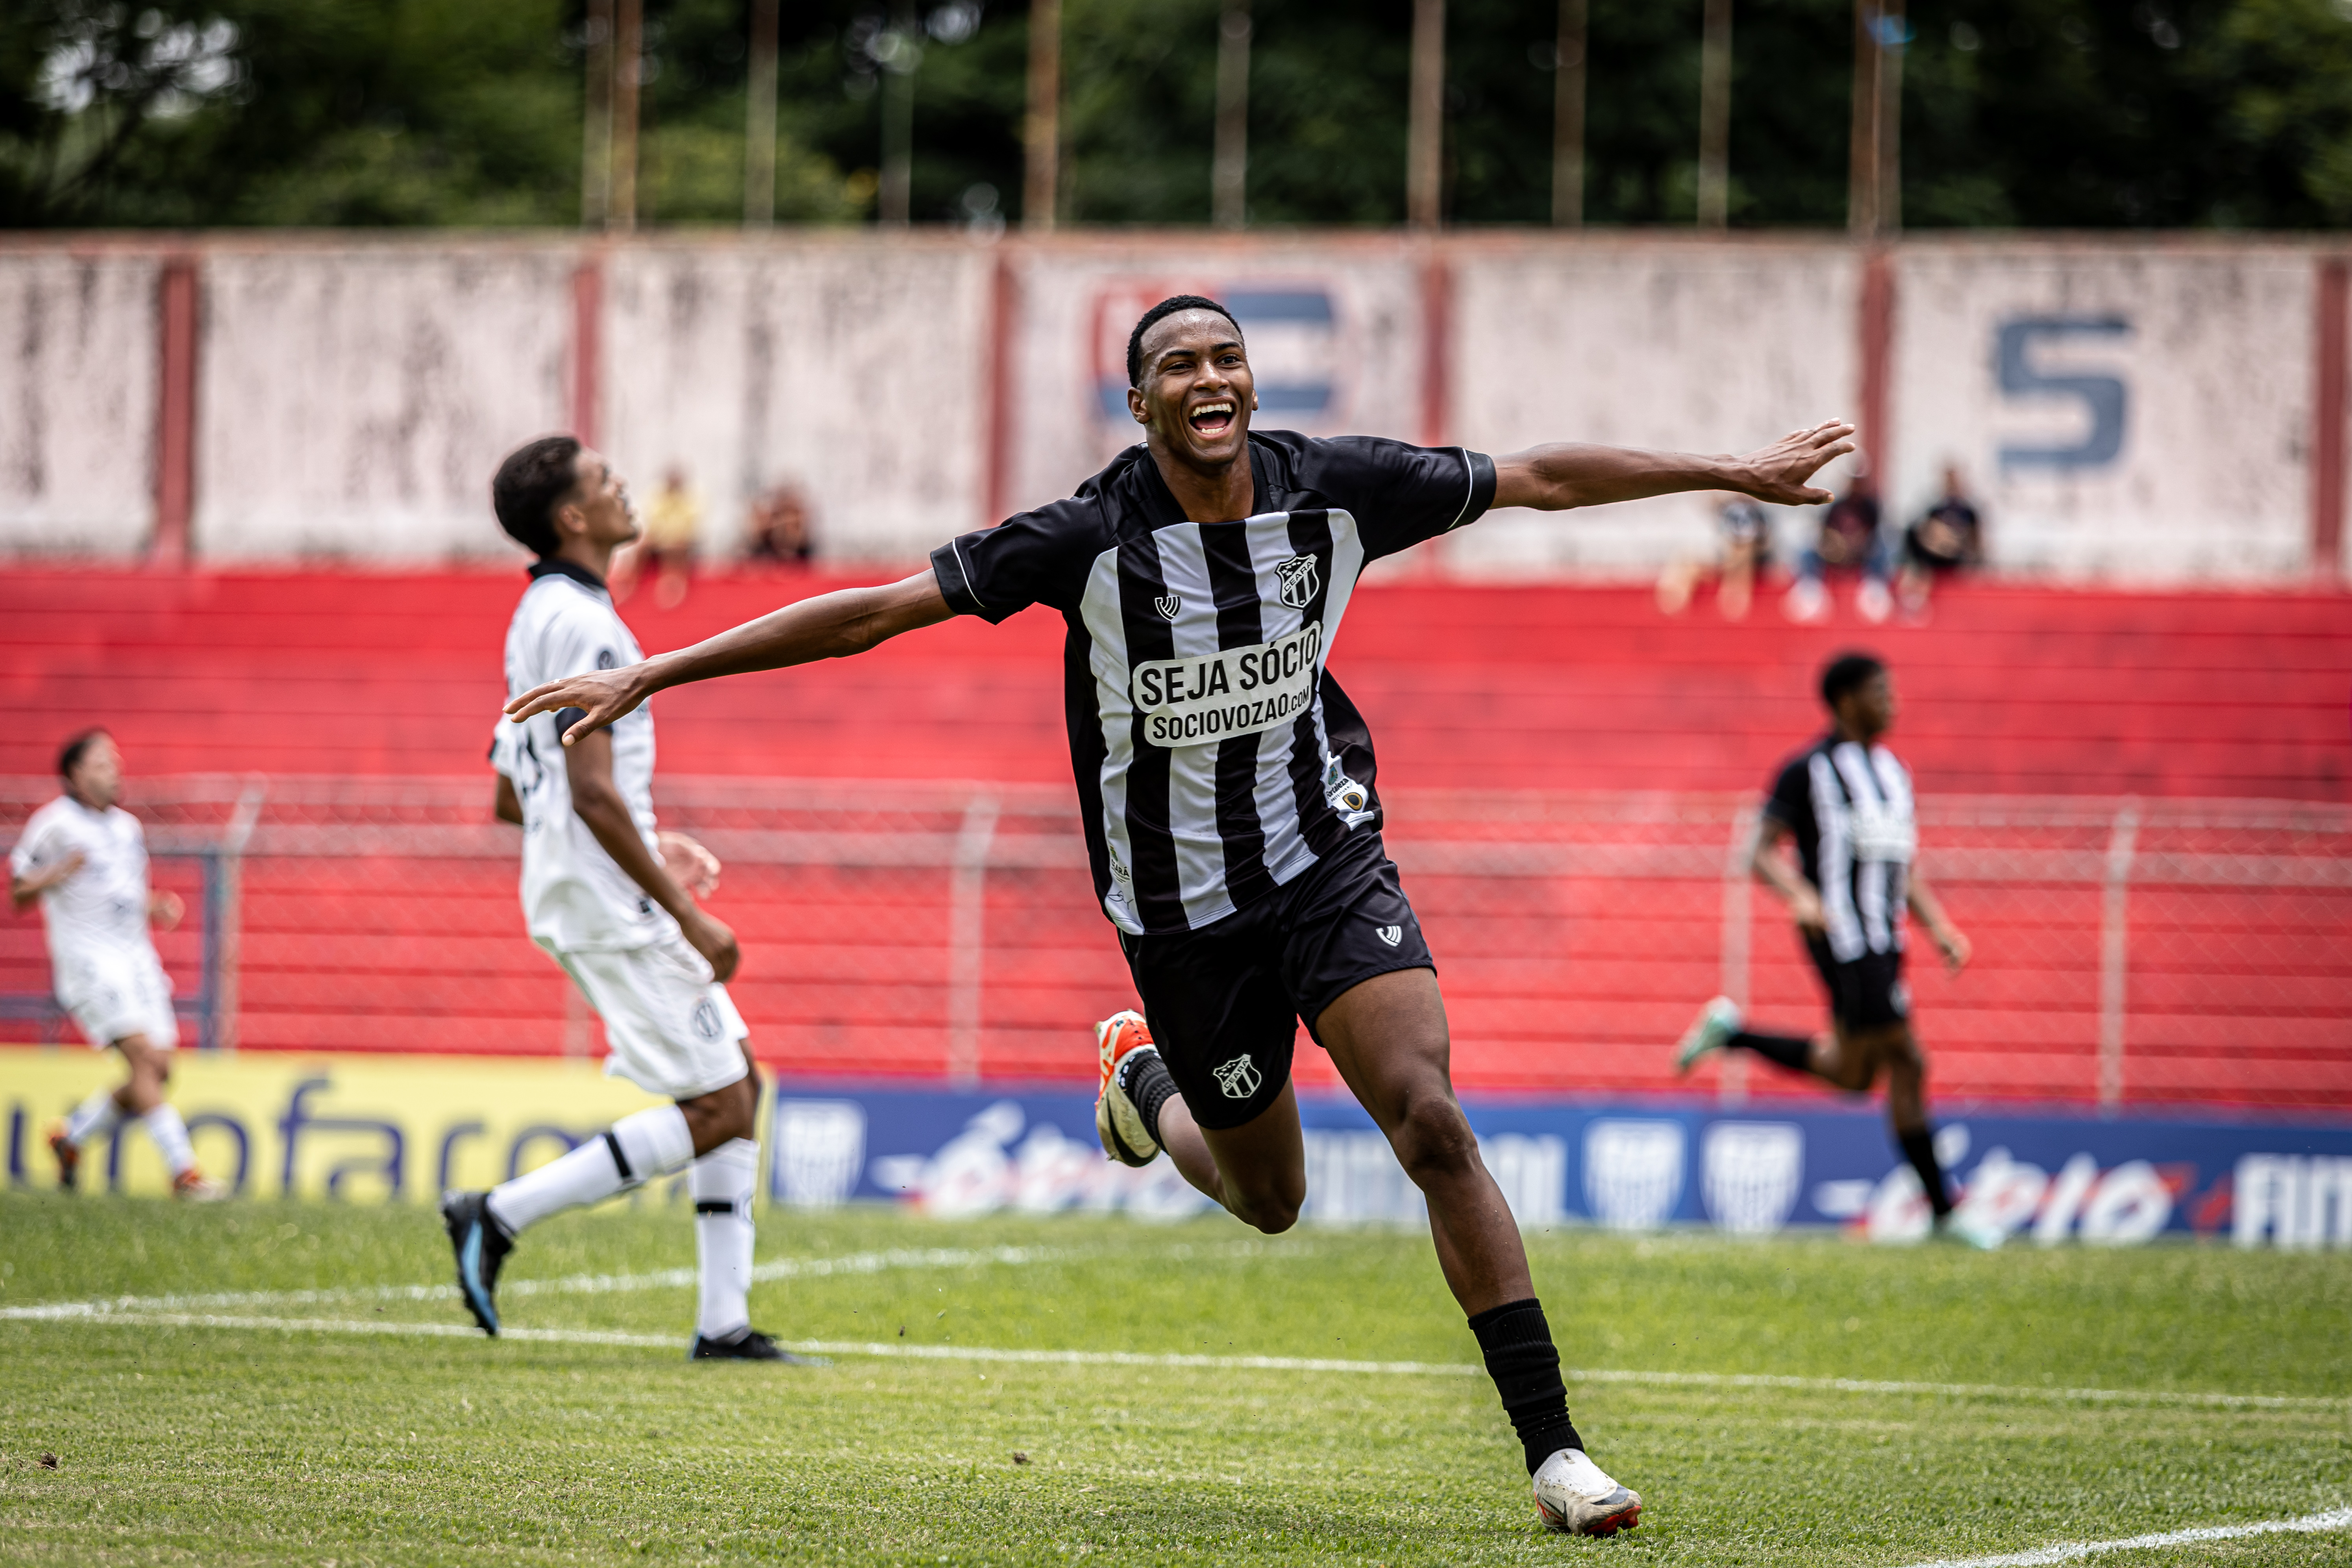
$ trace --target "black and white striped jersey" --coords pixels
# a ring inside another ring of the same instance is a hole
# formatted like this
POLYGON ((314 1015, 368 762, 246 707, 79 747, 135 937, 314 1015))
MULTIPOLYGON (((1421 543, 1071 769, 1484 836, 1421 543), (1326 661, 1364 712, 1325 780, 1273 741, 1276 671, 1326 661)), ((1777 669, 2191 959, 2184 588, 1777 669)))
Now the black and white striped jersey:
POLYGON ((1255 488, 1252 517, 1206 524, 1187 521, 1144 446, 1129 448, 1070 498, 952 541, 932 553, 933 568, 950 607, 995 623, 1034 603, 1058 609, 1066 619, 1065 710, 1095 882, 1105 911, 1122 931, 1139 935, 1179 932, 1209 925, 1296 878, 1355 829, 1379 826, 1370 733, 1323 667, 1363 564, 1473 521, 1492 503, 1496 478, 1491 458, 1464 448, 1424 448, 1370 437, 1316 439, 1281 431, 1249 436, 1255 488))
POLYGON ((1803 872, 1821 892, 1830 952, 1840 962, 1903 950, 1909 870, 1917 846, 1912 780, 1903 764, 1883 744, 1869 747, 1832 734, 1785 765, 1763 810, 1766 816, 1790 827, 1799 848, 1803 872))

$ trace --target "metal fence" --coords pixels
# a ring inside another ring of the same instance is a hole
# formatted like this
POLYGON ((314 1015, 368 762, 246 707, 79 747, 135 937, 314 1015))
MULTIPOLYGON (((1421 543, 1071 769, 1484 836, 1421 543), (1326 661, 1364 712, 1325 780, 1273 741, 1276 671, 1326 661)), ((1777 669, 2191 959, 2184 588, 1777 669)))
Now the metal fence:
MULTIPOLYGON (((1939 1095, 2137 1105, 2202 1103, 2338 1110, 2352 1106, 2352 810, 2290 803, 1945 797, 1921 803, 1922 865, 1977 946, 1975 965, 1952 978, 1916 943, 1911 980, 1939 1095)), ((664 823, 700 837, 728 866, 713 910, 740 932, 747 958, 733 989, 763 1059, 796 1073, 995 1082, 1078 1079, 1091 1072, 1090 1020, 1134 1001, 1116 942, 1093 900, 1070 793, 1022 785, 677 778, 657 792, 664 823)), ((138 780, 128 804, 147 821, 160 882, 184 883, 201 917, 163 944, 197 1041, 218 1048, 595 1054, 599 1025, 524 935, 514 892, 520 834, 491 820, 487 779, 187 778, 138 780)), ((1730 795, 1392 792, 1388 837, 1444 975, 1458 1082, 1496 1090, 1626 1092, 1670 1089, 1669 1046, 1707 995, 1731 994, 1768 1027, 1818 1027, 1818 988, 1777 903, 1745 875, 1754 803, 1730 795)), ((61 1037, 36 916, 0 926, 0 1029, 14 1037, 61 1037)), ((1697 1082, 1728 1102, 1801 1088, 1779 1070, 1734 1059, 1697 1082)), ((0 818, 16 824, 55 791, 47 780, 0 780, 0 818)), ((1334 1082, 1318 1051, 1301 1049, 1303 1080, 1334 1082)))

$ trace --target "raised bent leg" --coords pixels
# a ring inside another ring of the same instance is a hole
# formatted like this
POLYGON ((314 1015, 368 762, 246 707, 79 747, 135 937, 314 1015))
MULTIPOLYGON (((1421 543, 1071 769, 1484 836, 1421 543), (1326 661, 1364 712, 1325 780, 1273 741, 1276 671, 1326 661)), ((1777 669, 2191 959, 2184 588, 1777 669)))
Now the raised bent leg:
POLYGON ((1436 975, 1429 969, 1412 969, 1375 976, 1341 994, 1318 1019, 1318 1034, 1343 1079, 1390 1141, 1402 1166, 1427 1198, 1432 1232, 1445 1280, 1465 1312, 1474 1315, 1535 1295, 1523 1243, 1502 1194, 1479 1157, 1476 1142, 1450 1082, 1450 1037, 1436 975))

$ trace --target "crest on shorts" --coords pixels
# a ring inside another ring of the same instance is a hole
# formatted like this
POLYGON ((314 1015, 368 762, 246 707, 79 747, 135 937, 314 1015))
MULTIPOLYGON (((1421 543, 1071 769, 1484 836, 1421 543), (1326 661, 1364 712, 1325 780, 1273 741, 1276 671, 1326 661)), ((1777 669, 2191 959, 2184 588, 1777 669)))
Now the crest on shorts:
POLYGON ((720 1037, 723 1027, 714 1003, 707 996, 697 1001, 690 1016, 690 1021, 694 1033, 704 1041, 716 1042, 720 1037))
POLYGON ((1302 554, 1291 557, 1276 565, 1277 596, 1283 605, 1303 609, 1313 600, 1320 584, 1316 557, 1302 554))
POLYGON ((1402 927, 1397 923, 1376 928, 1375 934, 1385 944, 1392 948, 1396 947, 1400 944, 1402 934, 1402 927))
POLYGON ((1228 1098, 1245 1100, 1256 1094, 1262 1085, 1262 1076, 1253 1064, 1250 1055, 1244 1054, 1213 1069, 1223 1094, 1228 1098))
POLYGON ((1154 607, 1162 618, 1173 623, 1181 612, 1182 602, 1181 595, 1171 594, 1156 597, 1154 601, 1154 607))

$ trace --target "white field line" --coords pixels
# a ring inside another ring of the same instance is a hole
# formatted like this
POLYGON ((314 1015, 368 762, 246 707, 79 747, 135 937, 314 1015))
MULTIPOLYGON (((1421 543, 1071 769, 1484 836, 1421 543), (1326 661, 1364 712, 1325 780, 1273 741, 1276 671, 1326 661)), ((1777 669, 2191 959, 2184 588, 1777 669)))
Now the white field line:
MULTIPOLYGON (((2182 1407, 2343 1411, 2352 1403, 2343 1398, 1922 1383, 1790 1376, 1562 1368, 1567 1380, 1581 1383, 1738 1389, 1766 1387, 1804 1392, 1966 1397, 2065 1403, 2097 1401, 2182 1407)), ((1393 1375, 1484 1377, 1486 1368, 1476 1363, 915 1344, 890 1342, 779 1342, 807 1353, 966 1362, 1393 1375)), ((98 1321, 120 1324, 385 1335, 478 1336, 478 1330, 461 1324, 268 1317, 131 1310, 85 1314, 20 1309, 10 1314, 19 1321, 98 1321)), ((502 1337, 547 1342, 677 1348, 685 1342, 674 1337, 596 1330, 507 1329, 502 1337)))
POLYGON ((2158 1549, 2274 1533, 2312 1533, 2352 1530, 2352 1507, 2295 1518, 2238 1525, 2200 1527, 2168 1532, 2103 1541, 2063 1543, 2018 1552, 1964 1559, 1939 1560, 1914 1564, 1908 1568, 2038 1568, 2113 1552, 2158 1549))
MULTIPOLYGON (((121 1297, 0 1307, 0 1320, 116 1316, 129 1312, 183 1313, 224 1308, 353 1304, 380 1301, 455 1301, 458 1295, 453 1283, 121 1297)), ((945 1268, 988 1265, 1018 1267, 1078 1257, 1084 1249, 1003 1247, 979 1249, 904 1249, 822 1258, 785 1258, 754 1266, 753 1281, 872 1274, 903 1268, 945 1268)), ((498 1289, 501 1299, 535 1294, 592 1294, 693 1287, 696 1270, 682 1268, 634 1274, 584 1274, 556 1278, 503 1279, 498 1289)))

